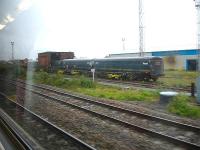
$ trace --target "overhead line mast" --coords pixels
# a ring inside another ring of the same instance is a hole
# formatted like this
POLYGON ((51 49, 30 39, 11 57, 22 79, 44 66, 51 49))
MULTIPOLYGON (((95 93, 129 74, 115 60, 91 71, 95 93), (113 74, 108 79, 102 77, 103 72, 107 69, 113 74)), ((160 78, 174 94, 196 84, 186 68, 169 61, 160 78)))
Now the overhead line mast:
POLYGON ((144 33, 143 18, 143 14, 144 16, 143 9, 143 0, 139 0, 139 53, 141 57, 144 56, 144 33))

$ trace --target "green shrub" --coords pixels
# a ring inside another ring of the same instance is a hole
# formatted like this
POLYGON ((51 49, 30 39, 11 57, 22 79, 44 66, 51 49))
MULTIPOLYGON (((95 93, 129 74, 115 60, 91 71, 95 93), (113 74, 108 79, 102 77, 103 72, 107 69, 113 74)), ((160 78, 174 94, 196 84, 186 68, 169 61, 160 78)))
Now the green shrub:
POLYGON ((94 88, 95 87, 95 83, 93 81, 82 77, 80 80, 80 83, 81 87, 88 88, 94 88))
POLYGON ((50 79, 49 78, 49 74, 46 72, 42 71, 38 72, 40 73, 34 74, 33 79, 37 82, 43 83, 47 83, 48 82, 49 84, 50 79))
POLYGON ((18 76, 22 78, 26 78, 27 72, 27 70, 23 68, 20 68, 18 74, 18 76))
POLYGON ((5 66, 1 65, 0 68, 0 74, 6 74, 7 72, 7 70, 5 66))
POLYGON ((57 73, 57 75, 63 75, 64 73, 64 71, 62 70, 58 70, 57 73))
POLYGON ((56 80, 55 79, 54 84, 55 86, 62 87, 66 84, 66 80, 62 79, 64 78, 60 78, 56 80))
POLYGON ((0 74, 3 75, 9 76, 10 78, 15 79, 19 77, 25 79, 26 79, 26 75, 27 69, 25 67, 19 66, 21 65, 17 63, 15 64, 11 64, 7 63, 3 64, 0 63, 0 74))
POLYGON ((194 106, 196 105, 192 104, 188 96, 180 95, 178 96, 176 96, 173 100, 168 106, 168 110, 171 112, 181 116, 196 118, 199 118, 200 116, 200 107, 198 106, 194 106))

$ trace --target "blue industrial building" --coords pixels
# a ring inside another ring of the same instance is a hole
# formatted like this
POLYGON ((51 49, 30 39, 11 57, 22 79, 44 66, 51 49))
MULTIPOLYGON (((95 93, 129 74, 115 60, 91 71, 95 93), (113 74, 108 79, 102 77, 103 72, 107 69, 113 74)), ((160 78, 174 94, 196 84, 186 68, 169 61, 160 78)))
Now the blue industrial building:
MULTIPOLYGON (((165 69, 170 69, 185 70, 194 71, 198 68, 197 67, 198 49, 187 49, 183 50, 175 50, 161 51, 145 52, 144 55, 147 56, 156 56, 163 57, 164 61, 165 69)), ((139 53, 121 53, 119 54, 111 54, 106 57, 135 57, 139 56, 139 53)))
POLYGON ((152 56, 168 56, 183 55, 197 55, 198 54, 198 50, 196 49, 190 49, 188 50, 180 50, 166 51, 161 51, 151 52, 152 54, 152 56))

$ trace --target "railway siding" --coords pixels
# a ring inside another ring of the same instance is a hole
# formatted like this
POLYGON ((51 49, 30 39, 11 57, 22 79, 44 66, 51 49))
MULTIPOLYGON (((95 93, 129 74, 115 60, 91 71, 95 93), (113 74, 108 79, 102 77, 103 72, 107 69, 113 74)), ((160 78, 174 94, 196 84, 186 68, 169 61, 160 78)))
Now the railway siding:
POLYGON ((59 147, 62 149, 66 149, 81 150, 79 149, 86 150, 95 150, 94 148, 83 142, 82 141, 63 130, 54 125, 33 112, 27 109, 21 105, 16 103, 9 99, 8 99, 6 95, 2 93, 0 93, 3 96, 8 100, 1 100, 1 108, 10 116, 33 138, 41 145, 46 149, 56 149, 59 147))
POLYGON ((99 149, 103 149, 107 150, 114 149, 119 150, 124 149, 122 150, 136 149, 147 150, 151 149, 160 150, 160 149, 167 150, 173 148, 177 148, 177 146, 165 141, 163 141, 157 138, 153 138, 148 136, 148 135, 133 131, 133 130, 129 129, 117 124, 113 124, 113 122, 108 120, 103 119, 95 116, 89 113, 85 113, 82 111, 73 107, 53 101, 51 101, 47 98, 42 97, 36 94, 32 94, 27 91, 27 93, 31 98, 34 102, 34 105, 26 106, 30 109, 47 120, 66 131, 72 134, 96 148, 99 149))
MULTIPOLYGON (((177 126, 181 127, 181 124, 177 125, 178 123, 173 122, 172 124, 176 126, 174 127, 174 126, 171 127, 159 124, 154 120, 150 122, 149 121, 149 120, 142 118, 144 119, 142 119, 137 116, 136 118, 135 116, 131 119, 129 118, 133 117, 129 114, 129 115, 122 113, 121 114, 118 112, 114 110, 110 111, 109 109, 111 108, 110 106, 107 110, 101 106, 95 106, 94 108, 94 102, 91 106, 87 103, 83 103, 83 101, 77 101, 77 99, 71 98, 62 97, 61 99, 69 99, 67 100, 74 104, 76 103, 76 106, 80 106, 82 108, 87 108, 87 110, 96 112, 100 112, 105 114, 109 117, 117 116, 120 118, 114 118, 117 120, 119 119, 121 122, 123 117, 124 121, 123 119, 124 122, 130 121, 127 123, 136 123, 138 127, 139 126, 143 126, 145 128, 151 128, 155 131, 154 132, 159 129, 158 133, 166 135, 177 138, 182 141, 190 143, 191 141, 194 142, 193 144, 195 145, 194 143, 198 143, 199 145, 199 141, 194 141, 198 136, 193 131, 189 131, 185 132, 186 126, 185 128, 183 124, 182 127, 185 129, 181 129, 181 130, 177 128, 176 127, 177 126), (174 134, 169 134, 172 133, 174 134), (140 124, 137 124, 138 123, 140 124), (172 132, 173 131, 175 132, 172 132), (193 138, 194 136, 194 139, 193 138)), ((55 100, 59 95, 56 95, 51 93, 47 91, 39 91, 43 93, 48 93, 48 95, 53 95, 55 100)), ((190 126, 190 129, 195 130, 199 132, 199 128, 190 126)), ((166 120, 163 122, 167 122, 166 120)), ((159 118, 155 119, 158 120, 158 119, 159 118)), ((168 123, 169 125, 169 120, 168 123)), ((187 127, 189 127, 188 125, 187 127)))

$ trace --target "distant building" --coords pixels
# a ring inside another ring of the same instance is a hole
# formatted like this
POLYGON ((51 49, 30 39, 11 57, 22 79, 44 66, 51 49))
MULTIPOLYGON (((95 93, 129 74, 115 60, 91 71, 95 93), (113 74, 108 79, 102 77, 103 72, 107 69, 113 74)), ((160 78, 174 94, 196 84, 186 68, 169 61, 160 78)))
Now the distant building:
POLYGON ((72 59, 76 56, 74 56, 74 52, 42 52, 44 53, 39 53, 38 56, 38 63, 40 66, 48 68, 49 67, 55 62, 53 61, 67 59, 72 59))
MULTIPOLYGON (((189 71, 193 71, 197 70, 197 68, 198 60, 197 62, 198 56, 198 50, 196 49, 189 49, 185 50, 180 50, 164 51, 146 52, 145 51, 144 56, 155 56, 162 57, 164 60, 164 68, 168 70, 170 69, 185 70, 189 71)), ((118 57, 138 57, 139 55, 139 53, 122 53, 120 54, 110 54, 105 58, 118 57)))

